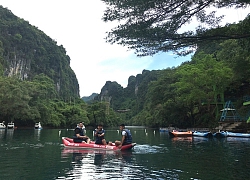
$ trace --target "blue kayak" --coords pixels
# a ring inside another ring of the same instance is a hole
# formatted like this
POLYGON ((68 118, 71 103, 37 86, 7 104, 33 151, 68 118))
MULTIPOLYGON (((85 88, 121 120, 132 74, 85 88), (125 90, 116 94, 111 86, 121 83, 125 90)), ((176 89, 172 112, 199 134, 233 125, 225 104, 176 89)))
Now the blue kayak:
POLYGON ((237 133, 231 132, 227 132, 228 137, 239 137, 250 138, 250 134, 248 133, 237 133))
POLYGON ((194 131, 193 134, 193 136, 206 137, 211 137, 214 135, 210 132, 206 132, 194 131))
POLYGON ((214 137, 219 138, 224 138, 228 136, 228 132, 224 131, 219 131, 221 132, 217 132, 213 134, 214 137))

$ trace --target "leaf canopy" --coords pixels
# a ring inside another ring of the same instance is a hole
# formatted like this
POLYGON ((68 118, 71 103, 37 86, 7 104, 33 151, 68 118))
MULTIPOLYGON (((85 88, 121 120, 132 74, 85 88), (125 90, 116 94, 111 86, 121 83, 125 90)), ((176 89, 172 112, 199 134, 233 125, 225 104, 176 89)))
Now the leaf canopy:
MULTIPOLYGON (((104 22, 113 21, 119 21, 119 25, 111 30, 106 37, 107 42, 112 43, 110 44, 117 43, 126 46, 130 49, 135 49, 135 53, 139 56, 153 55, 159 52, 174 51, 181 55, 185 55, 192 52, 196 48, 197 44, 208 40, 229 39, 235 39, 250 37, 249 33, 245 34, 245 32, 238 29, 230 30, 223 28, 218 28, 221 20, 223 16, 217 17, 215 11, 208 13, 206 12, 206 8, 217 8, 217 9, 225 7, 238 8, 245 8, 250 4, 249 0, 224 0, 220 1, 208 0, 194 0, 190 1, 182 0, 169 0, 171 1, 159 0, 102 0, 107 6, 107 7, 102 18, 104 22), (206 24, 207 28, 200 26, 194 31, 190 30, 180 33, 179 30, 185 25, 191 22, 195 17, 201 24, 206 24), (216 31, 206 31, 216 27, 216 31)), ((245 21, 249 22, 249 18, 245 21)), ((242 25, 243 27, 248 23, 242 25)))

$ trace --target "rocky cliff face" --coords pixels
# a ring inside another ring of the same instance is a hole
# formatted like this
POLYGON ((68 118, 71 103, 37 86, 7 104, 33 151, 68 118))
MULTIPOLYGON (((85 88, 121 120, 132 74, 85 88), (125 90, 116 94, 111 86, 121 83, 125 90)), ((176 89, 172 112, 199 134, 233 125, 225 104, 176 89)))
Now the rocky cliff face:
POLYGON ((137 109, 134 107, 139 107, 139 103, 141 108, 142 107, 146 98, 146 93, 148 89, 148 86, 151 81, 157 80, 158 76, 158 71, 153 71, 143 70, 142 74, 138 74, 135 76, 130 76, 128 79, 128 84, 126 88, 124 88, 119 84, 116 82, 107 81, 106 83, 101 90, 101 93, 95 97, 95 100, 109 102, 111 107, 116 110, 121 109, 128 109, 132 108, 137 109))
POLYGON ((0 6, 0 62, 3 68, 0 72, 3 72, 3 76, 13 77, 13 76, 17 77, 22 80, 31 80, 36 75, 42 73, 53 79, 56 88, 60 97, 65 98, 75 97, 79 97, 79 88, 78 81, 73 71, 70 66, 70 58, 66 55, 66 51, 62 46, 58 46, 57 43, 41 31, 35 27, 31 25, 26 21, 15 16, 11 11, 0 6))
POLYGON ((14 50, 15 51, 12 51, 12 56, 11 58, 8 52, 6 57, 5 55, 4 58, 8 66, 6 66, 4 71, 4 75, 10 77, 14 76, 17 77, 22 80, 26 80, 30 71, 31 67, 30 68, 31 62, 31 60, 24 58, 22 58, 22 55, 18 54, 20 53, 14 50))

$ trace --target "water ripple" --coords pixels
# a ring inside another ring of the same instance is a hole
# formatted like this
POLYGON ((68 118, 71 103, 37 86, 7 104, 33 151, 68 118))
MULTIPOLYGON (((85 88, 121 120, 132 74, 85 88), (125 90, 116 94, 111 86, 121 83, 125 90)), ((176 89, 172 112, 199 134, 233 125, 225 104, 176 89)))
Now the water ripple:
POLYGON ((157 145, 151 146, 147 144, 143 145, 138 145, 134 147, 134 152, 137 154, 148 154, 161 153, 165 153, 169 150, 168 149, 167 147, 155 146, 157 145))

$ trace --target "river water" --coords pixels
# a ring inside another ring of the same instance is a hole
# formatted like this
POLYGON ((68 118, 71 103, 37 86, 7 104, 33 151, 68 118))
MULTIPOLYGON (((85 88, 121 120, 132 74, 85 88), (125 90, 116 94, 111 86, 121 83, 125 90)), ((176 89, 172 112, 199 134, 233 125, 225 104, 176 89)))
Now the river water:
MULTIPOLYGON (((157 130, 141 128, 130 128, 133 136, 133 141, 138 144, 130 151, 119 152, 90 150, 67 149, 62 146, 61 137, 72 137, 73 130, 61 129, 48 129, 38 130, 30 129, 0 130, 0 179, 17 180, 35 180, 90 179, 145 179, 149 180, 154 179, 162 180, 167 179, 171 180, 188 179, 219 180, 230 179, 234 180, 237 179, 242 180, 249 179, 250 175, 250 139, 246 138, 226 138, 222 139, 190 138, 172 138, 166 133, 161 133, 157 130)), ((106 129, 106 139, 112 141, 118 139, 122 139, 120 133, 115 129, 106 129)), ((87 130, 87 135, 93 137, 92 130, 87 130)))

